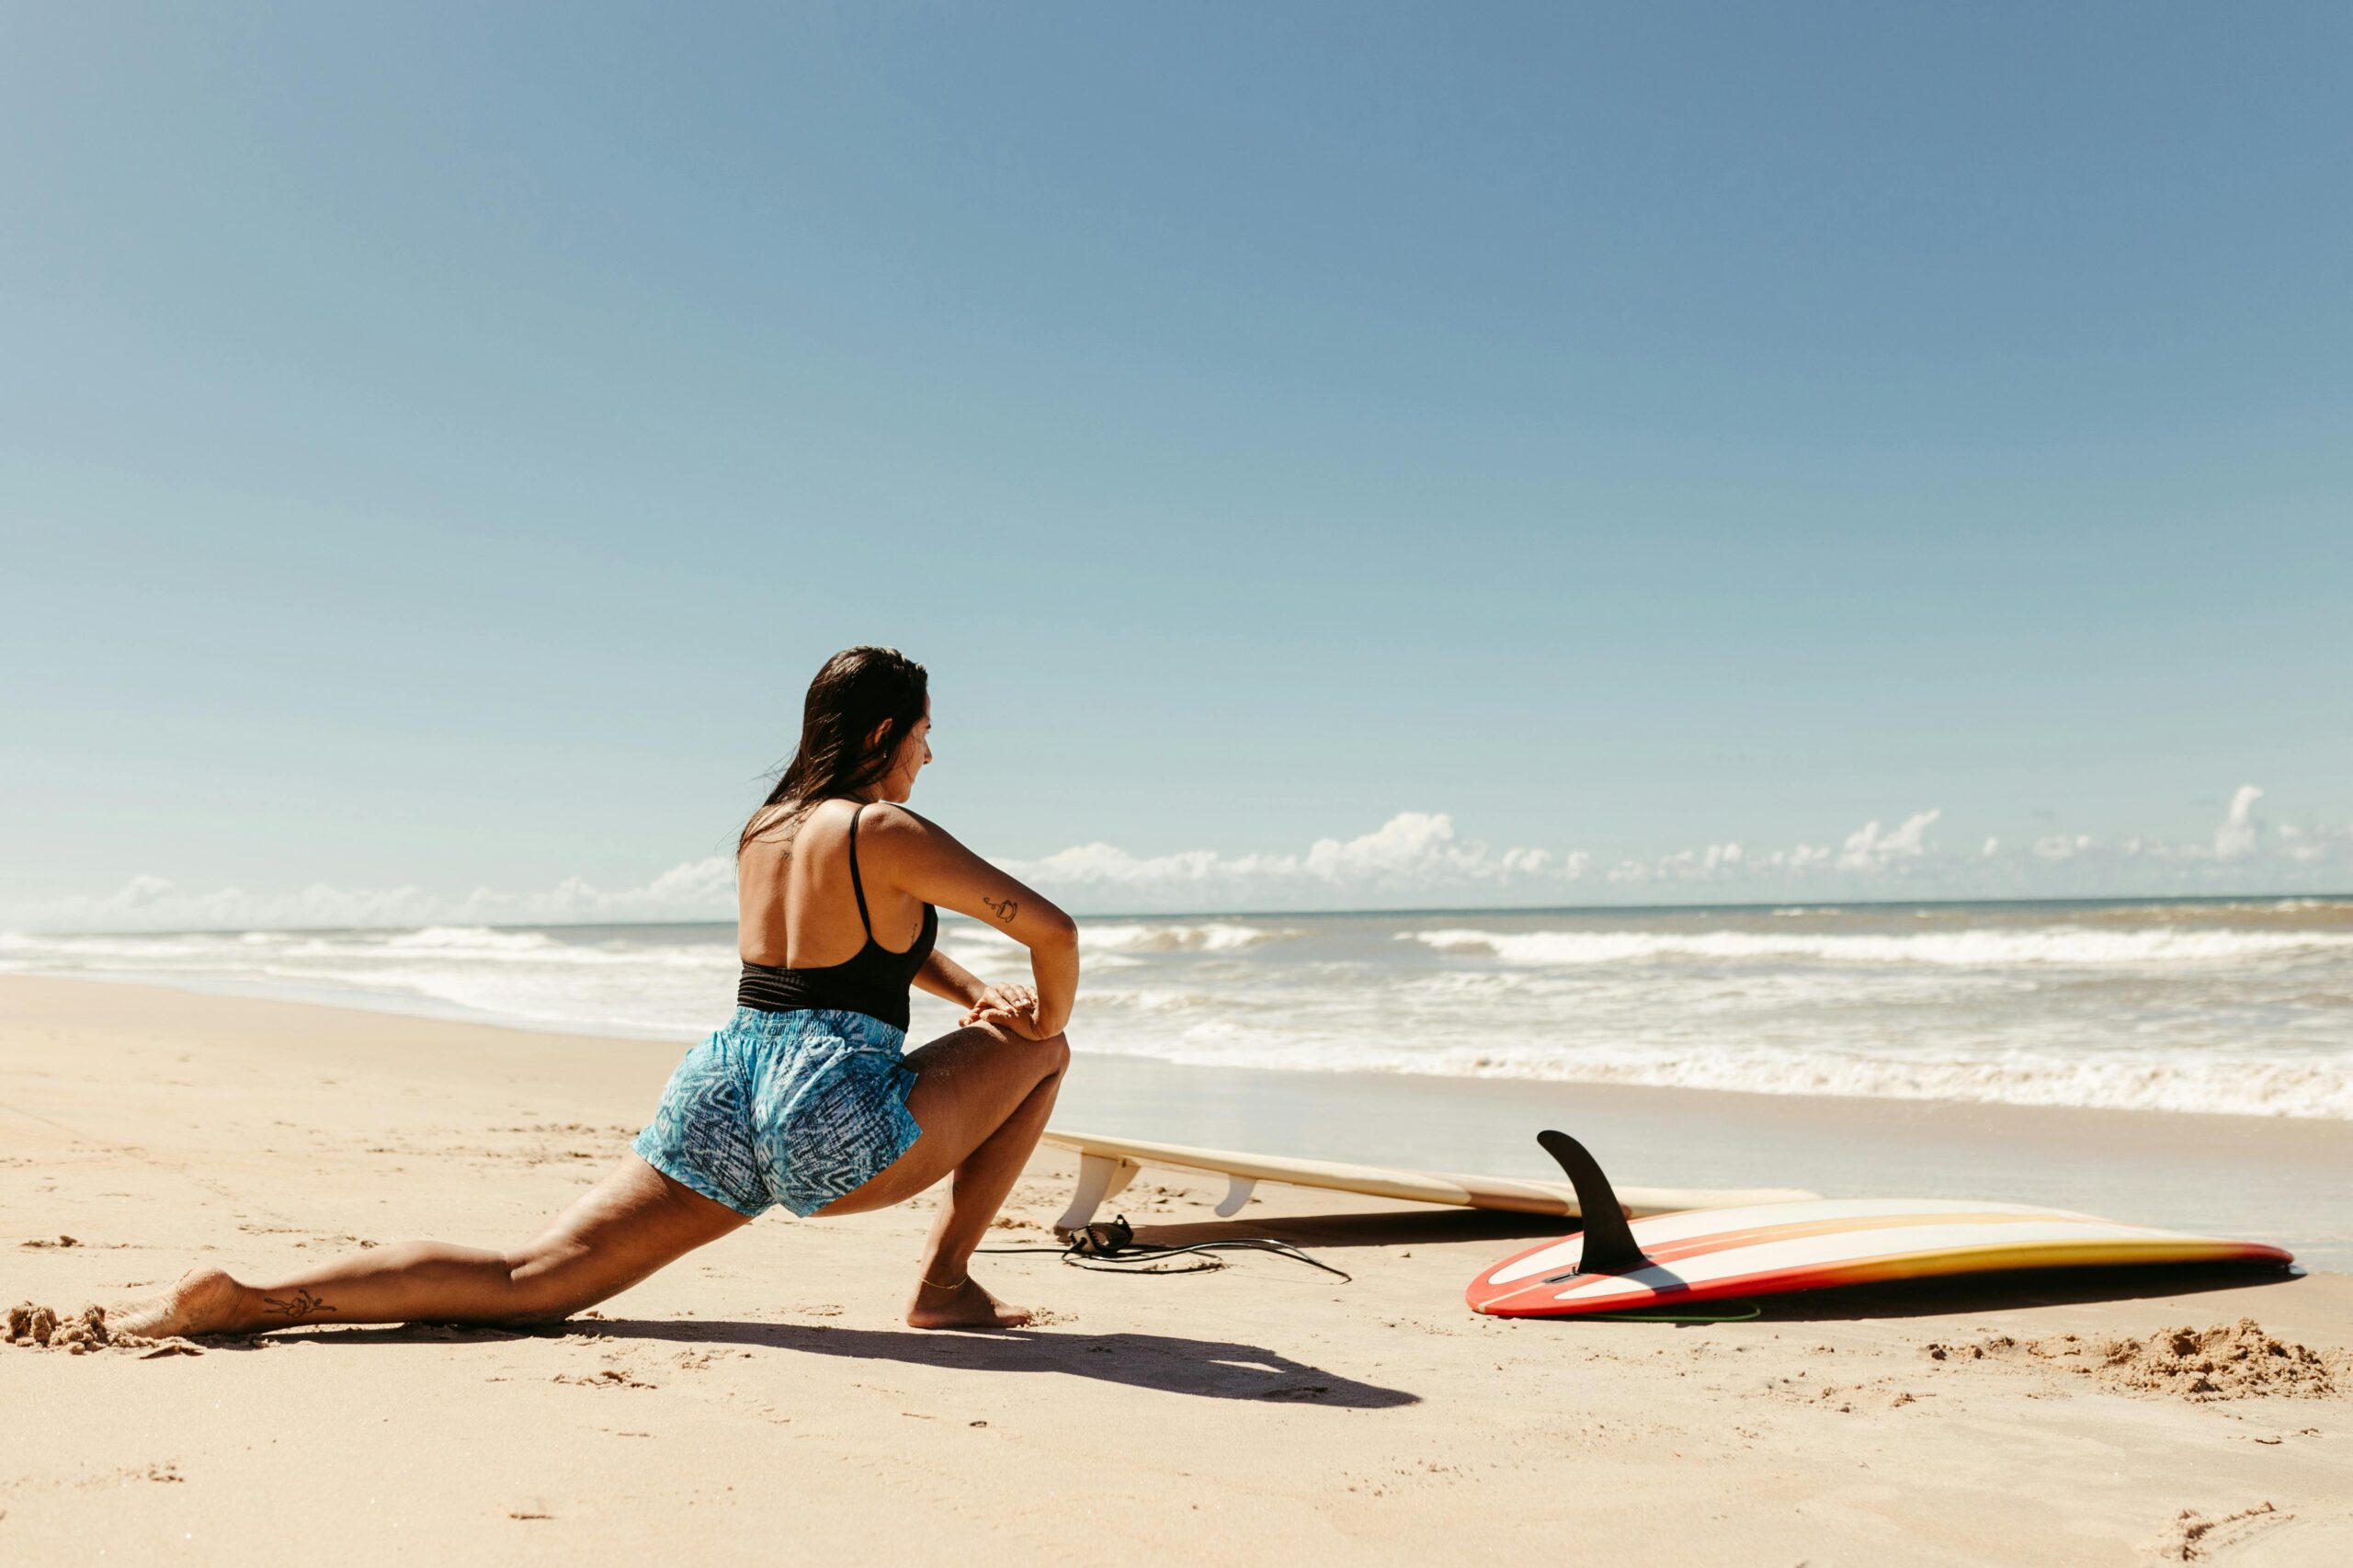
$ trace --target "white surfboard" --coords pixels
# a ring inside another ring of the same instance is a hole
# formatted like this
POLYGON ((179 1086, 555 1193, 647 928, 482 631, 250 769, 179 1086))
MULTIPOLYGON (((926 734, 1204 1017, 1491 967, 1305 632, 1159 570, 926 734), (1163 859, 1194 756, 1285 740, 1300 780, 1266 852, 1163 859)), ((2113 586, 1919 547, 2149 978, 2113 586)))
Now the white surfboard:
MULTIPOLYGON (((1055 1229, 1070 1232, 1085 1225, 1146 1165, 1224 1175, 1229 1187, 1214 1212, 1228 1218, 1240 1210, 1262 1181, 1439 1205, 1569 1217, 1581 1216, 1574 1188, 1569 1183, 1498 1176, 1432 1173, 1277 1155, 1267 1155, 1051 1130, 1042 1142, 1080 1155, 1078 1188, 1055 1229)), ((1819 1195, 1795 1188, 1715 1190, 1633 1186, 1616 1188, 1620 1205, 1636 1216, 1699 1209, 1804 1200, 1819 1195)))

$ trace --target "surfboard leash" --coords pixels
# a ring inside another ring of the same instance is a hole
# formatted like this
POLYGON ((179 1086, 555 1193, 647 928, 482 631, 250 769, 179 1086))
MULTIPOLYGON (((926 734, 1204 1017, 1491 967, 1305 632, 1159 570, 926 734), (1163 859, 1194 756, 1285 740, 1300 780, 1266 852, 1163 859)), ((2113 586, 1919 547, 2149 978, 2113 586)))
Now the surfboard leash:
POLYGON ((1192 1267, 1174 1269, 1152 1267, 1172 1257, 1223 1251, 1261 1252, 1300 1262, 1348 1281, 1353 1277, 1315 1258, 1291 1244, 1272 1238, 1235 1238, 1177 1245, 1161 1245, 1135 1242, 1133 1227, 1121 1215, 1109 1222, 1092 1223, 1072 1232, 1067 1244, 1060 1247, 1012 1245, 975 1248, 979 1252, 1003 1254, 1058 1254, 1064 1265, 1105 1271, 1141 1273, 1191 1272, 1224 1267, 1222 1259, 1203 1257, 1192 1267))

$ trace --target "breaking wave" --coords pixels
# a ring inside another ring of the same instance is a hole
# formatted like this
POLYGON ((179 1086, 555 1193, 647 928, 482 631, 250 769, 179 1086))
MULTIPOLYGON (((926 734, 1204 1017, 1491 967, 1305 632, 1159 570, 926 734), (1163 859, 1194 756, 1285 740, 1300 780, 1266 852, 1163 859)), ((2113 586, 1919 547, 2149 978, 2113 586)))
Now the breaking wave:
POLYGON ((1221 922, 1191 924, 1156 924, 1153 923, 1081 924, 1080 932, 1081 949, 1131 952, 1236 952, 1299 936, 1296 930, 1221 922))
MULTIPOLYGON (((2324 899, 2177 905, 1927 908, 1788 906, 1770 911, 1081 919, 1085 981, 1071 1031, 1080 1049, 1205 1065, 1633 1084, 1763 1093, 1942 1099, 2353 1119, 2353 904, 2324 899)), ((603 927, 440 926, 398 930, 0 937, 0 971, 113 979, 596 1033, 691 1040, 724 1019, 733 1005, 736 962, 733 925, 603 927)), ((1028 978, 1029 954, 984 923, 944 921, 941 950, 987 982, 1028 978)), ((918 993, 910 1035, 925 1040, 956 1026, 955 1006, 918 993)))

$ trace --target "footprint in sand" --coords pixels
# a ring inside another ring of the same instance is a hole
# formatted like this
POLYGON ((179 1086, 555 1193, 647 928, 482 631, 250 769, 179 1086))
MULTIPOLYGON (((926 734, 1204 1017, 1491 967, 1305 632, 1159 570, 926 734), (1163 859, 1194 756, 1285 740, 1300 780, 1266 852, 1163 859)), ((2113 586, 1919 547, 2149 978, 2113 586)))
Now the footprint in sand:
POLYGON ((573 1375, 558 1373, 550 1380, 556 1383, 580 1387, 604 1389, 624 1388, 641 1390, 654 1390, 658 1385, 637 1380, 629 1373, 620 1369, 609 1369, 595 1374, 573 1375))
POLYGON ((2209 1517, 2195 1509, 2183 1508, 2151 1547, 2160 1562, 2200 1562, 2212 1557, 2217 1552, 2243 1544, 2249 1537, 2292 1519, 2294 1516, 2281 1513, 2269 1500, 2219 1517, 2209 1517))

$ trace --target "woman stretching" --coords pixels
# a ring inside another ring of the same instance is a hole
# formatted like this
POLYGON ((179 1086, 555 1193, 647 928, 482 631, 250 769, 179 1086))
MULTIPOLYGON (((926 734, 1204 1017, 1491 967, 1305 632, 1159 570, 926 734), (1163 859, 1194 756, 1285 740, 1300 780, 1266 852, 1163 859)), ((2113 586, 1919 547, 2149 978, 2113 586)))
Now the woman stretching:
POLYGON ((828 659, 808 689, 799 751, 738 839, 740 985, 733 1019, 686 1054, 631 1152, 533 1240, 505 1252, 420 1241, 372 1249, 257 1286, 213 1269, 191 1272, 163 1299, 117 1316, 119 1327, 145 1335, 247 1333, 306 1323, 519 1323, 560 1319, 609 1297, 779 1203, 802 1217, 856 1213, 903 1202, 948 1177, 906 1315, 916 1328, 1011 1327, 1030 1314, 1001 1304, 968 1275, 967 1262, 1044 1130, 1070 1055, 1063 1033, 1079 976, 1075 926, 1065 914, 902 806, 931 756, 926 670, 893 650, 859 646, 828 659), (935 948, 938 903, 986 923, 1029 948, 1035 985, 985 985, 935 948), (963 1006, 962 1027, 902 1056, 911 983, 963 1006))

